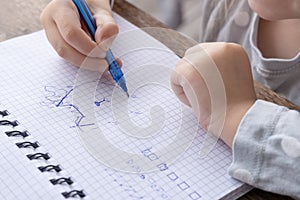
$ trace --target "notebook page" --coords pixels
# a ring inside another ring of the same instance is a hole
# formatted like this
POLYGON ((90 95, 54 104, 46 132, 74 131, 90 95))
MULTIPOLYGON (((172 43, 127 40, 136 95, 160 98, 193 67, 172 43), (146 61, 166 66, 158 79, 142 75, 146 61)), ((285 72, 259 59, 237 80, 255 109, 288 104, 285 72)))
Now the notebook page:
MULTIPOLYGON (((6 134, 0 134, 0 139, 1 143, 0 148, 0 187, 0 195, 1 199, 59 199, 61 195, 53 188, 51 184, 47 179, 47 175, 41 173, 36 167, 45 165, 45 162, 39 161, 34 163, 28 160, 24 155, 29 154, 36 151, 23 151, 18 148, 15 144, 22 141, 22 139, 18 139, 8 138, 6 134)), ((10 128, 1 129, 0 133, 10 130, 10 128)), ((0 120, 5 119, 1 117, 0 120)))
MULTIPOLYGON (((180 107, 182 106, 171 91, 158 85, 151 84, 137 90, 129 100, 129 115, 138 126, 147 126, 149 122, 149 109, 158 104, 163 106, 166 110, 166 125, 162 132, 147 140, 136 140, 121 133, 111 110, 112 92, 115 88, 113 82, 108 78, 104 78, 99 81, 95 73, 88 75, 89 81, 84 82, 79 86, 90 91, 89 86, 97 85, 94 103, 94 108, 97 119, 97 124, 91 124, 88 116, 78 106, 73 104, 72 98, 76 76, 78 69, 57 56, 47 41, 44 32, 40 32, 0 43, 1 67, 1 81, 6 84, 1 84, 0 101, 31 133, 56 162, 62 166, 64 175, 72 176, 75 183, 72 189, 83 189, 89 199, 218 199, 243 185, 227 175, 227 168, 231 161, 231 151, 224 143, 219 142, 212 152, 204 159, 200 159, 198 155, 205 133, 200 128, 190 147, 171 165, 166 169, 156 171, 152 173, 126 173, 120 172, 96 160, 85 148, 76 129, 80 127, 93 129, 96 125, 101 127, 107 139, 117 148, 129 152, 138 153, 160 149, 171 143, 174 138, 172 130, 176 130, 179 126, 176 122, 180 121, 180 107)), ((133 29, 135 37, 131 37, 117 41, 113 45, 112 49, 124 62, 123 71, 128 74, 138 67, 145 66, 150 63, 160 65, 174 67, 179 59, 162 45, 160 49, 147 48, 143 49, 136 49, 124 53, 124 49, 133 44, 141 44, 146 45, 158 42, 117 15, 115 15, 121 34, 133 29)), ((49 176, 37 182, 48 183, 42 188, 52 194, 56 192, 62 198, 61 192, 69 188, 49 185, 49 176)), ((195 118, 190 110, 191 121, 195 118)))

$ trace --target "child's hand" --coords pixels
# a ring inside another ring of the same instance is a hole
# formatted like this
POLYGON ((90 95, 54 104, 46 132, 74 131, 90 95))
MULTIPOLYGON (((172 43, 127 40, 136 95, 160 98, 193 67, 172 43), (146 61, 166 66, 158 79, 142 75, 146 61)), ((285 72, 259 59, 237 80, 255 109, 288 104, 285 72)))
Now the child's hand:
POLYGON ((84 62, 85 67, 89 68, 96 71, 104 71, 107 65, 106 61, 104 59, 106 52, 113 40, 118 33, 118 27, 113 18, 112 17, 112 12, 110 6, 109 0, 87 0, 87 2, 94 15, 97 25, 97 29, 95 37, 96 42, 92 41, 84 26, 83 28, 76 6, 71 0, 53 0, 44 10, 41 16, 41 21, 45 29, 48 39, 59 55, 69 61, 74 65, 79 66, 84 62))
MULTIPOLYGON (((198 118, 201 125, 206 129, 210 126, 214 126, 215 122, 210 122, 212 114, 211 111, 211 101, 222 99, 220 95, 224 94, 223 97, 228 102, 224 103, 226 112, 224 125, 221 137, 230 147, 241 120, 249 108, 252 106, 256 99, 250 65, 247 55, 242 47, 236 44, 224 43, 204 43, 193 47, 186 52, 185 56, 177 65, 175 71, 172 75, 171 80, 172 87, 175 93, 182 102, 192 107, 198 118), (214 91, 214 94, 219 94, 217 95, 212 95, 207 91, 214 91), (200 74, 205 75, 204 79, 200 74), (218 99, 211 99, 212 98, 220 98, 218 99)), ((214 110, 214 112, 218 112, 218 110, 214 110)))

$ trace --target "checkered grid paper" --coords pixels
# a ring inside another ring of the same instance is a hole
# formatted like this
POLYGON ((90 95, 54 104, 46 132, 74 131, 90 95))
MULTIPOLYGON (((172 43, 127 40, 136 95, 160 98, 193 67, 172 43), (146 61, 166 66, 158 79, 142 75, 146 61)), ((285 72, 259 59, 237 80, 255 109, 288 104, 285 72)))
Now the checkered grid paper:
MULTIPOLYGON (((142 199, 216 199, 238 188, 242 185, 227 175, 227 169, 231 161, 231 151, 224 143, 219 142, 212 152, 204 159, 200 159, 198 155, 205 132, 200 128, 190 147, 170 166, 159 166, 160 170, 150 173, 137 173, 133 174, 120 172, 95 159, 84 147, 76 127, 89 128, 97 128, 92 125, 88 126, 89 122, 89 116, 79 112, 81 108, 72 105, 72 90, 78 69, 60 58, 56 54, 47 42, 44 32, 38 32, 33 34, 0 43, 1 67, 1 81, 0 102, 12 113, 25 129, 40 143, 44 150, 50 153, 53 160, 61 165, 65 175, 71 176, 75 182, 74 189, 83 189, 89 199, 142 199)), ((182 106, 171 91, 167 88, 151 83, 139 88, 134 92, 128 102, 128 114, 131 118, 134 125, 145 126, 151 124, 149 109, 158 104, 165 110, 166 118, 163 130, 146 139, 139 139, 128 136, 120 131, 111 109, 111 100, 112 91, 116 89, 109 77, 105 77, 100 80, 88 80, 98 82, 94 100, 99 103, 94 105, 97 126, 101 128, 107 140, 112 143, 115 147, 127 152, 138 153, 143 149, 149 159, 159 157, 154 152, 173 142, 176 132, 181 125, 181 112, 182 106)), ((1 130, 1 147, 0 156, 2 169, 0 197, 4 199, 23 199, 27 197, 31 199, 54 199, 63 198, 60 193, 65 189, 49 184, 49 178, 53 175, 43 175, 36 169, 37 163, 30 162, 22 152, 15 146, 13 141, 4 134, 4 130, 1 130)), ((123 71, 128 73, 148 64, 153 64, 173 68, 179 59, 161 45, 161 49, 149 48, 138 48, 124 53, 121 49, 126 49, 129 43, 158 43, 154 39, 142 32, 119 16, 115 14, 116 21, 119 25, 122 34, 134 29, 136 37, 126 40, 128 43, 116 41, 112 49, 124 62, 123 71)), ((128 161, 128 165, 134 168, 138 167, 128 161)), ((82 85, 90 91, 87 83, 82 85)), ((195 118, 190 110, 191 119, 195 118)))

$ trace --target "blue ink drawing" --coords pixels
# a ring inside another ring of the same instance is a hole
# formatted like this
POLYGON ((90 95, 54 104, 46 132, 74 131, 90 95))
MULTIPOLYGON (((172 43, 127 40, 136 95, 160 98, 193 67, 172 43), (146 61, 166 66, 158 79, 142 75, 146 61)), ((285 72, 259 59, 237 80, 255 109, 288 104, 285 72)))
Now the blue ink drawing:
MULTIPOLYGON (((55 108, 64 108, 70 110, 70 112, 75 113, 76 118, 73 123, 76 125, 70 126, 71 128, 80 127, 94 126, 96 124, 92 123, 84 123, 85 119, 88 119, 88 115, 87 117, 80 109, 79 106, 74 104, 70 98, 75 88, 71 85, 64 87, 49 85, 47 85, 43 88, 46 93, 45 97, 45 101, 40 102, 40 105, 45 106, 52 109, 55 108)), ((105 97, 100 100, 95 100, 93 104, 97 107, 101 107, 103 104, 111 102, 110 101, 110 100, 105 97)), ((143 115, 143 112, 132 110, 134 111, 128 111, 132 114, 137 115, 143 115)), ((87 82, 86 82, 75 87, 80 87, 86 84, 99 81, 100 80, 95 80, 87 82)), ((114 86, 114 85, 110 83, 102 82, 106 87, 110 86, 114 86)), ((112 122, 107 122, 116 126, 119 123, 116 121, 110 121, 112 122)), ((139 97, 133 94, 131 98, 135 99, 139 97)))
POLYGON ((78 127, 91 126, 95 124, 93 123, 84 124, 83 125, 82 120, 87 117, 79 110, 78 106, 77 106, 72 103, 64 102, 65 99, 72 93, 74 89, 73 88, 69 90, 63 98, 62 97, 58 104, 56 104, 56 107, 65 107, 71 109, 73 108, 74 109, 70 112, 75 112, 77 114, 76 117, 75 122, 75 126, 71 126, 72 128, 74 127, 78 127))
MULTIPOLYGON (((78 106, 69 101, 68 100, 74 90, 73 86, 67 86, 66 89, 62 89, 58 87, 54 86, 44 86, 44 89, 46 93, 47 93, 45 97, 46 101, 41 102, 40 105, 49 107, 50 108, 64 108, 68 109, 73 113, 75 113, 76 118, 73 123, 76 125, 71 126, 71 128, 80 127, 84 127, 96 125, 93 123, 84 123, 84 119, 88 117, 82 112, 78 106)), ((111 102, 105 98, 102 99, 104 100, 99 101, 95 101, 95 105, 99 107, 102 104, 106 102, 111 102)), ((77 86, 80 87, 81 85, 77 86)), ((86 84, 88 83, 83 83, 86 84)))
POLYGON ((111 102, 105 98, 104 98, 100 101, 96 101, 94 102, 97 107, 101 106, 102 103, 107 102, 111 102))

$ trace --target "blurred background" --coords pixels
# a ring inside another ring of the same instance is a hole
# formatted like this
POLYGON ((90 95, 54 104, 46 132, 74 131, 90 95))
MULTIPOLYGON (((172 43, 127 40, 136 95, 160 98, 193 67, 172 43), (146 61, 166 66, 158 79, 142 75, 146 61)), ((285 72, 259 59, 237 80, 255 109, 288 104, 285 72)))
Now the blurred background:
POLYGON ((143 10, 172 28, 189 36, 196 40, 198 39, 199 30, 200 26, 200 18, 199 18, 201 10, 201 0, 127 0, 136 6, 143 10))
MULTIPOLYGON (((197 40, 200 23, 199 15, 200 11, 200 0, 128 0, 128 1, 174 29, 187 35, 197 40)), ((0 42, 10 38, 40 30, 42 28, 39 21, 39 16, 43 8, 52 0, 0 0, 0 42)))

